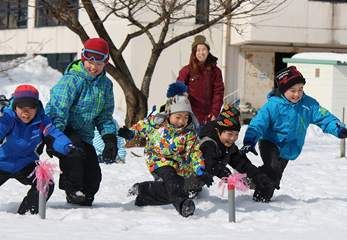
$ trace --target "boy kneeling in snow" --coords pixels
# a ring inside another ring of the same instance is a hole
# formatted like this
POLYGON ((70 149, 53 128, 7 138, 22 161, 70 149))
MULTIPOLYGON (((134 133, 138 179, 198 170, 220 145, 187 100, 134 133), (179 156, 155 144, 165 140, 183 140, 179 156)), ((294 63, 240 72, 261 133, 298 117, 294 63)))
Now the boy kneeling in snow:
MULTIPOLYGON (((32 185, 22 202, 18 210, 19 215, 30 211, 31 214, 37 214, 38 210, 39 192, 36 187, 35 172, 28 178, 34 170, 36 166, 36 161, 42 153, 44 144, 46 144, 47 152, 51 157, 56 153, 71 156, 83 154, 80 149, 76 148, 68 138, 59 130, 53 126, 51 118, 45 115, 41 101, 39 99, 39 93, 37 89, 30 85, 21 85, 16 88, 12 102, 12 107, 9 100, 1 99, 5 106, 2 110, 3 115, 0 119, 0 186, 12 177, 25 185, 32 185)), ((52 181, 49 185, 48 195, 46 201, 52 195, 54 188, 52 181)))

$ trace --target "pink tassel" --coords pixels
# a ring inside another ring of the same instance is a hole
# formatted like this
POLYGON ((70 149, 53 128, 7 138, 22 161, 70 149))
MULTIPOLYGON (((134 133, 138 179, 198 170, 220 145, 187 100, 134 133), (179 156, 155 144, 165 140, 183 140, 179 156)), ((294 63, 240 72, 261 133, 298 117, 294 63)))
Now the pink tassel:
POLYGON ((48 189, 49 184, 54 184, 54 179, 53 177, 54 173, 60 173, 60 171, 59 170, 55 170, 56 164, 53 164, 46 161, 48 160, 43 161, 37 160, 35 162, 37 166, 35 168, 32 173, 28 176, 28 178, 32 177, 34 173, 36 175, 33 181, 37 180, 37 184, 36 186, 41 195, 46 197, 47 199, 49 187, 48 189))
POLYGON ((222 195, 224 197, 225 182, 228 186, 231 185, 235 187, 235 188, 244 192, 247 192, 249 189, 249 187, 245 178, 248 176, 245 174, 238 173, 234 173, 228 177, 223 177, 219 183, 218 185, 220 188, 223 184, 222 195))

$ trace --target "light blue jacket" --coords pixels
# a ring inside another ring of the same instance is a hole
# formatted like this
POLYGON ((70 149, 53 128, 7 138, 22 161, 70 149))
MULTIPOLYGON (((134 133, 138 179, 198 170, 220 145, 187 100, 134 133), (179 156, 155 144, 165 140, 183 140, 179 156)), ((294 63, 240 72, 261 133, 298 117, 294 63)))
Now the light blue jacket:
MULTIPOLYGON (((116 161, 120 160, 120 159, 124 160, 126 156, 127 153, 125 147, 125 142, 124 138, 118 136, 118 134, 117 135, 117 142, 118 152, 116 157, 116 161)), ((94 134, 93 145, 97 153, 97 155, 102 154, 105 145, 101 137, 101 136, 97 130, 97 128, 94 132, 94 134)), ((116 126, 116 131, 118 132, 119 128, 119 126, 116 120, 114 120, 114 122, 116 126)))
POLYGON ((248 138, 253 138, 256 142, 260 139, 268 140, 276 144, 280 152, 280 157, 290 160, 294 160, 298 157, 302 150, 309 124, 314 124, 321 128, 324 133, 328 133, 338 137, 338 127, 336 123, 343 127, 344 126, 337 117, 336 117, 323 107, 314 99, 304 94, 301 100, 297 103, 289 102, 282 94, 281 97, 275 96, 275 89, 268 94, 268 102, 262 106, 255 117, 251 121, 245 134, 244 141, 248 138))

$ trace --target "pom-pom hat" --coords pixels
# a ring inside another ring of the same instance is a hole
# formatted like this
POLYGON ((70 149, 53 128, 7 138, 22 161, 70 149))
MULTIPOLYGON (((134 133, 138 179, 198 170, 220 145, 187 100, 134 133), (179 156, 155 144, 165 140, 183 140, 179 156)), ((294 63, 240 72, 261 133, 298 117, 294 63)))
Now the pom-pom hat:
POLYGON ((200 44, 203 44, 207 46, 208 50, 210 49, 209 44, 206 40, 205 36, 201 35, 197 35, 196 37, 195 35, 194 42, 192 44, 192 49, 193 51, 194 47, 200 44))
POLYGON ((302 75, 296 68, 295 66, 291 66, 289 67, 284 69, 280 71, 275 74, 275 80, 278 86, 279 90, 282 94, 291 87, 298 83, 302 83, 304 84, 306 83, 305 79, 302 75))
POLYGON ((16 107, 22 108, 26 107, 37 108, 40 106, 39 101, 39 94, 38 90, 34 87, 30 85, 20 85, 15 89, 13 97, 12 109, 15 110, 16 107))
POLYGON ((88 59, 88 60, 92 59, 100 62, 100 60, 106 64, 108 63, 109 59, 109 48, 107 43, 104 39, 100 38, 91 38, 84 43, 84 48, 82 51, 81 56, 81 60, 82 62, 88 59), (87 50, 92 50, 90 51, 87 50))
POLYGON ((167 96, 168 98, 165 105, 165 109, 164 111, 157 114, 154 118, 154 122, 157 124, 161 124, 164 120, 166 116, 174 113, 181 112, 187 112, 189 113, 193 123, 194 124, 196 129, 200 128, 199 127, 199 122, 195 115, 193 113, 191 107, 191 105, 188 99, 184 94, 187 90, 187 86, 184 84, 180 82, 176 82, 171 84, 170 84, 167 92, 167 96))
POLYGON ((230 130, 240 131, 241 126, 240 124, 239 117, 240 113, 238 109, 236 109, 233 105, 229 104, 227 106, 226 104, 217 118, 216 122, 216 126, 219 130, 223 131, 224 130, 230 130))

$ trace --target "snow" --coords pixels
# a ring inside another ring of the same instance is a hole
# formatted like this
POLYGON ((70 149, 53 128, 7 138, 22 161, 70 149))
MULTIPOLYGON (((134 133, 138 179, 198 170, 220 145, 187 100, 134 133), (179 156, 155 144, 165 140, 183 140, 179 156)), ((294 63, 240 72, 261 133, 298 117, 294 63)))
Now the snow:
MULTIPOLYGON (((205 188, 195 201, 196 211, 192 217, 184 218, 179 215, 172 205, 140 207, 134 206, 134 197, 127 197, 127 190, 136 182, 152 180, 145 163, 142 147, 127 149, 128 153, 125 164, 101 165, 103 176, 100 189, 92 207, 80 207, 66 203, 64 192, 57 187, 47 204, 46 219, 42 219, 37 215, 27 215, 23 216, 16 214, 19 205, 29 188, 12 179, 0 186, 0 233, 1 239, 21 240, 40 239, 58 240, 63 239, 85 240, 92 239, 141 239, 145 240, 168 239, 258 239, 275 240, 310 239, 318 240, 335 239, 344 239, 347 233, 347 195, 345 179, 347 175, 347 158, 340 158, 340 140, 330 135, 322 133, 318 127, 312 126, 309 130, 303 151, 298 159, 289 163, 284 173, 280 190, 275 192, 272 203, 257 203, 252 201, 253 189, 246 192, 236 191, 236 223, 228 223, 228 201, 222 194, 222 188, 218 187, 218 179, 214 177, 215 183, 210 189, 205 188), (137 158, 132 152, 141 156, 137 158)), ((49 97, 49 90, 60 78, 61 74, 47 67, 45 58, 38 57, 18 68, 11 70, 8 76, 0 75, 0 94, 10 95, 20 83, 32 84, 40 89, 41 100, 46 103, 49 97)), ((260 157, 249 153, 249 157, 256 166, 261 164, 260 157)), ((241 146, 246 126, 242 126, 237 146, 241 146)), ((124 113, 116 111, 117 120, 124 121, 124 113)), ((45 152, 40 160, 50 159, 45 152)), ((50 162, 58 164, 58 159, 54 158, 50 162)), ((54 181, 59 182, 57 173, 54 181)))
POLYGON ((322 52, 301 52, 303 53, 298 53, 292 56, 293 59, 302 59, 321 60, 328 60, 339 61, 342 63, 347 63, 347 54, 338 53, 322 52))

